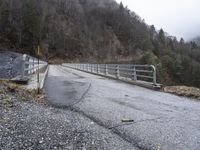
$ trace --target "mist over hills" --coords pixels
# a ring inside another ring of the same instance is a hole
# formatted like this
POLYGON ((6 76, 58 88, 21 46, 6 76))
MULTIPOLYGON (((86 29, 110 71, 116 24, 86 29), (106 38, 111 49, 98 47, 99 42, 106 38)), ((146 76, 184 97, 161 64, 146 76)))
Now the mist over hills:
POLYGON ((190 41, 194 41, 199 47, 200 45, 200 36, 194 38, 190 41))
POLYGON ((147 25, 138 15, 131 11, 121 3, 119 4, 112 0, 26 0, 0 0, 0 47, 10 49, 16 51, 25 52, 35 56, 35 50, 39 42, 41 49, 41 57, 49 61, 60 59, 70 62, 115 63, 125 63, 152 64, 156 65, 158 70, 158 78, 159 82, 169 85, 182 84, 200 87, 200 49, 198 45, 193 42, 186 42, 182 38, 179 42, 175 37, 166 35, 162 28, 158 32, 153 25, 147 25))

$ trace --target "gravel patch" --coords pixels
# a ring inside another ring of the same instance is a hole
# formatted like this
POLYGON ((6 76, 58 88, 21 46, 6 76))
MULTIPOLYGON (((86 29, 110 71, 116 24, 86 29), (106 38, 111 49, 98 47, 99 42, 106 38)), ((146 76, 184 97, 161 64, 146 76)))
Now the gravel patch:
POLYGON ((0 149, 8 150, 15 149, 25 150, 30 149, 63 149, 67 150, 76 149, 87 149, 91 150, 98 149, 134 149, 133 146, 111 132, 111 131, 100 126, 91 120, 76 112, 70 110, 54 108, 44 104, 40 103, 31 102, 18 99, 19 96, 9 92, 4 86, 0 85, 0 88, 5 90, 0 93, 0 149), (10 107, 1 102, 4 100, 5 96, 9 98, 12 102, 12 106, 10 107))

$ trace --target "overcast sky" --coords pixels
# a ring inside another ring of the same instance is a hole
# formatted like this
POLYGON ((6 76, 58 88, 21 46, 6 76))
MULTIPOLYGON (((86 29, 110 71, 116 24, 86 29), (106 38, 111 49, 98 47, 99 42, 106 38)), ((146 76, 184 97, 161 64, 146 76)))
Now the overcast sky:
POLYGON ((190 39, 198 35, 200 35, 200 0, 117 0, 118 2, 122 1, 125 6, 128 6, 128 8, 136 13, 142 18, 144 19, 146 23, 150 25, 154 24, 157 30, 158 29, 162 28, 171 35, 175 36, 179 39, 181 37, 182 37, 186 40, 190 39))

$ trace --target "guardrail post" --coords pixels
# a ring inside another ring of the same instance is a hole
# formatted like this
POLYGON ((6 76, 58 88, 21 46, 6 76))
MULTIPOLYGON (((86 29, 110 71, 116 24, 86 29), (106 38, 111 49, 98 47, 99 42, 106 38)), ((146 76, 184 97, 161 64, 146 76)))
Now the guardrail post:
POLYGON ((24 74, 25 66, 25 56, 24 54, 21 58, 21 78, 24 78, 24 74))
POLYGON ((100 69, 99 71, 100 67, 99 69, 99 64, 97 64, 97 73, 100 74, 100 69))
POLYGON ((26 55, 25 56, 25 70, 24 74, 26 77, 29 73, 29 69, 30 63, 29 65, 30 61, 29 63, 30 57, 26 55))
POLYGON ((156 71, 156 67, 153 65, 150 66, 153 68, 153 83, 156 84, 157 83, 156 74, 157 74, 156 71))
POLYGON ((137 67, 133 66, 133 77, 134 81, 137 81, 137 75, 136 68, 137 67))
POLYGON ((106 63, 105 68, 105 74, 107 77, 108 73, 108 67, 106 63))
POLYGON ((116 76, 118 80, 120 76, 119 69, 119 65, 116 65, 116 76))
POLYGON ((89 73, 89 64, 87 64, 87 70, 89 73))
POLYGON ((36 72, 35 71, 34 66, 35 68, 35 59, 33 57, 33 66, 32 73, 36 72))

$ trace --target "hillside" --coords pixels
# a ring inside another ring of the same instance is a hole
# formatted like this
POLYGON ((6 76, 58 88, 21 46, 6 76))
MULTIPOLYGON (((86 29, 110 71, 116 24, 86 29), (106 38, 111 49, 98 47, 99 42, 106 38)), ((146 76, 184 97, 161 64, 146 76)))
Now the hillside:
POLYGON ((153 25, 148 25, 136 14, 121 4, 116 3, 114 0, 31 0, 0 0, 0 48, 5 48, 21 52, 25 52, 34 55, 38 43, 41 45, 42 53, 41 57, 51 62, 54 60, 59 59, 70 62, 88 62, 109 63, 113 62, 126 63, 155 64, 158 70, 158 78, 159 82, 169 85, 174 85, 181 84, 200 87, 200 48, 194 42, 186 43, 182 38, 179 42, 175 37, 169 36, 161 29, 158 32, 153 25))
POLYGON ((200 36, 197 37, 192 40, 193 41, 198 45, 200 46, 200 36))

